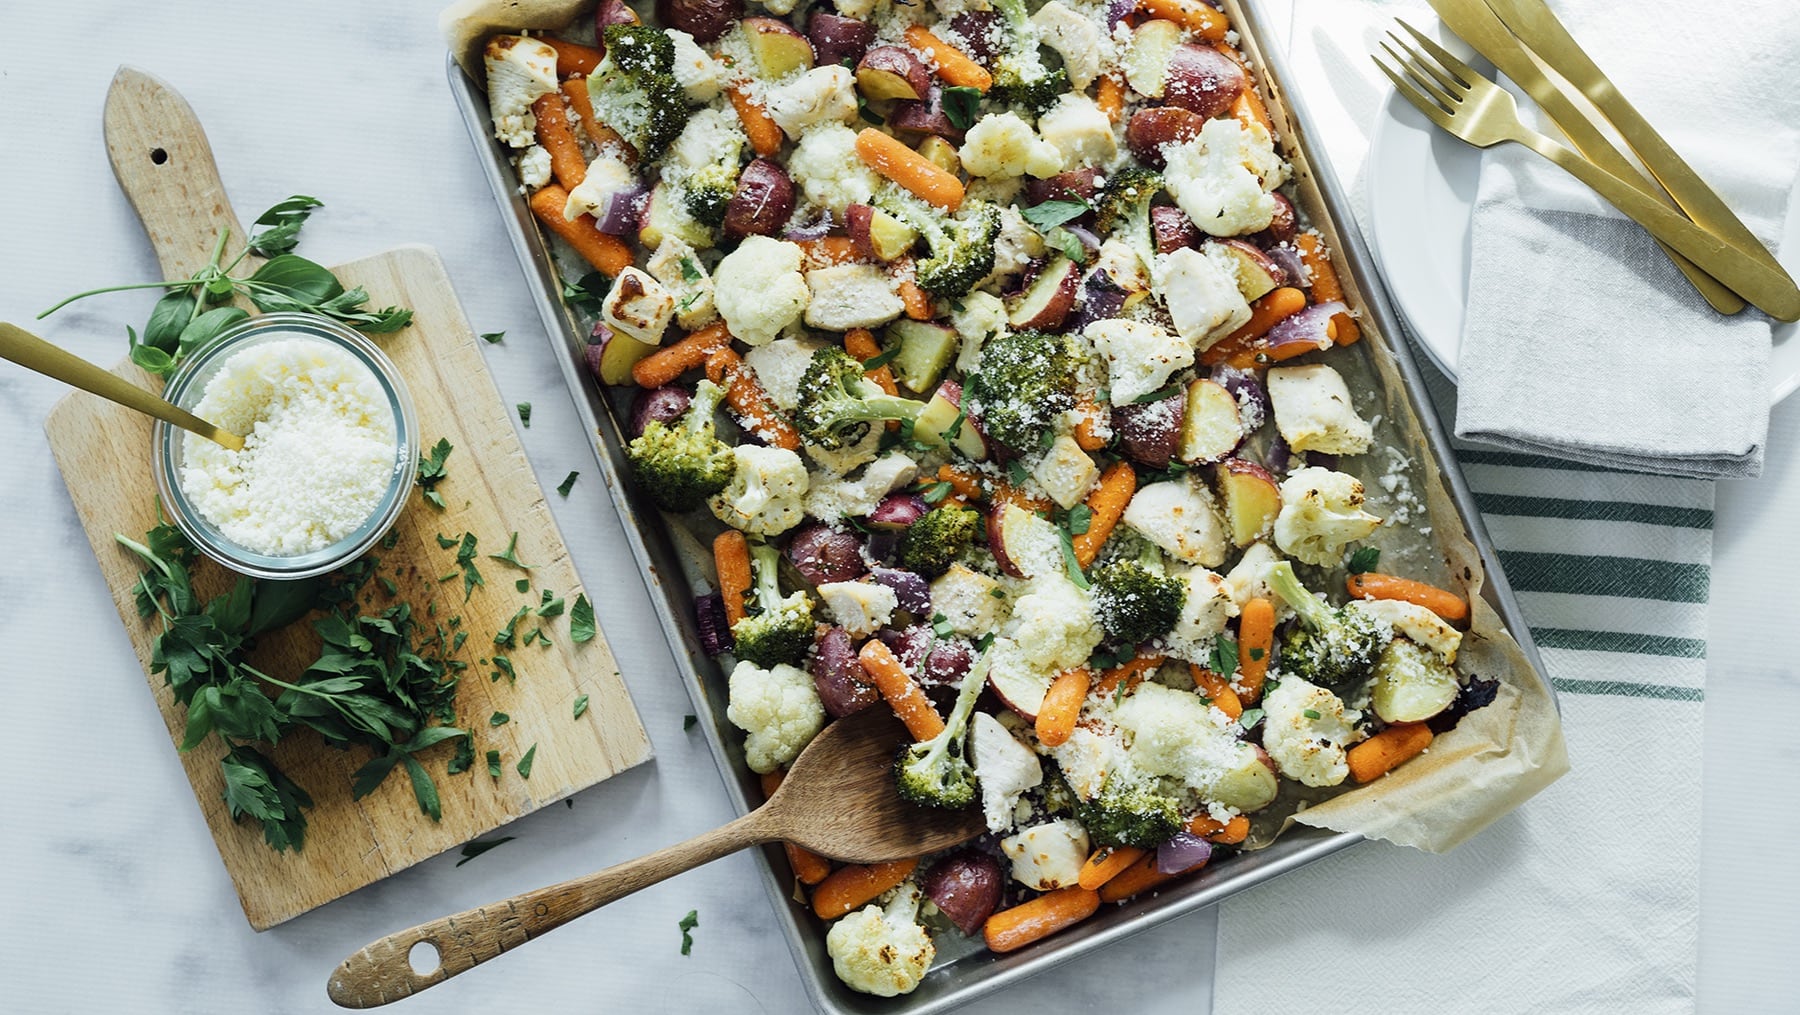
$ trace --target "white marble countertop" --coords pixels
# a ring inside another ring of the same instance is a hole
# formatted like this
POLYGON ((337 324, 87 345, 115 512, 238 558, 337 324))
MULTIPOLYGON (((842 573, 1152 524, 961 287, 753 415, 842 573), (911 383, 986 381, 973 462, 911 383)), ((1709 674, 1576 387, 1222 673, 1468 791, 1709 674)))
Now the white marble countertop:
MULTIPOLYGON (((619 575, 635 568, 444 82, 435 0, 232 6, 85 0, 59 12, 60 28, 12 3, 0 8, 0 259, 7 319, 21 321, 71 290, 156 277, 151 250, 109 171, 100 133, 100 107, 115 66, 128 62, 165 78, 188 97, 209 131, 227 188, 242 215, 299 191, 327 202, 306 232, 302 253, 329 265, 410 241, 438 248, 476 330, 508 333, 484 351, 506 401, 534 404, 524 444, 544 485, 584 472, 571 497, 551 502, 655 746, 656 761, 506 828, 517 840, 462 867, 446 854, 260 935, 246 925, 81 532, 40 428, 59 386, 0 366, 0 509, 9 561, 0 568, 0 629, 12 732, 0 843, 0 979, 12 1011, 326 1011, 325 976, 347 952, 395 929, 613 863, 717 825, 730 816, 716 771, 700 735, 681 730, 691 704, 675 677, 642 586, 619 575)), ((1702 815, 1668 834, 1703 837, 1700 1010, 1791 1010, 1800 1000, 1800 967, 1789 957, 1800 870, 1764 858, 1786 855, 1800 832, 1795 810, 1766 802, 1800 762, 1800 746, 1755 724, 1800 711, 1800 667, 1784 637, 1800 615, 1800 541, 1792 520, 1800 514, 1800 398, 1775 412, 1765 477, 1719 489, 1702 815)), ((749 855, 739 855, 644 892, 406 1004, 407 1011, 654 1010, 803 1011, 807 1004, 749 855), (692 956, 681 957, 676 922, 691 908, 700 912, 692 956)), ((1191 1013, 1209 1009, 1213 914, 1207 910, 1045 975, 972 1011, 1116 1009, 1191 1013)), ((142 321, 154 297, 138 292, 89 301, 42 323, 41 332, 91 360, 110 363, 124 353, 124 324, 142 321)), ((1344 99, 1351 109, 1372 111, 1373 97, 1344 99)), ((1318 117, 1350 115, 1315 100, 1318 117)))

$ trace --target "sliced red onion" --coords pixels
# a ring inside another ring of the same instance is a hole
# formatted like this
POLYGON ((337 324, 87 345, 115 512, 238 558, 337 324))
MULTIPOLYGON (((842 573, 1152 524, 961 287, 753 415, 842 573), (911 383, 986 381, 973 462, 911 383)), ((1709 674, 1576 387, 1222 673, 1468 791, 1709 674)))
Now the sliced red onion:
POLYGON ((911 571, 892 568, 878 567, 870 570, 870 576, 874 581, 895 591, 900 608, 916 615, 925 616, 931 612, 931 598, 929 586, 923 577, 911 571))
POLYGON ((604 350, 614 337, 612 329, 602 321, 596 321, 592 328, 584 352, 584 358, 587 366, 595 379, 604 383, 601 365, 604 350))
POLYGON ((1297 343, 1307 344, 1317 349, 1328 349, 1333 343, 1328 330, 1331 320, 1336 314, 1349 314, 1349 309, 1342 301, 1330 301, 1309 306, 1276 324, 1267 334, 1266 343, 1270 350, 1297 343))
POLYGON ((1290 243, 1270 244, 1264 248, 1264 253, 1287 273, 1290 285, 1307 286, 1308 272, 1298 250, 1290 243))
POLYGON ((1128 293, 1116 283, 1105 269, 1095 269, 1083 282, 1076 311, 1068 327, 1069 332, 1079 332, 1092 322, 1118 316, 1122 310, 1128 293))
POLYGON ((1214 366, 1210 378, 1228 390, 1238 402, 1241 422, 1246 433, 1253 432, 1262 426, 1270 414, 1271 408, 1266 391, 1254 372, 1235 368, 1225 364, 1214 366))
POLYGON ((818 240, 828 235, 832 227, 832 221, 830 215, 826 214, 819 221, 789 228, 784 234, 784 239, 794 242, 818 240))
POLYGON ((887 496, 867 518, 866 522, 871 528, 898 532, 916 522, 931 509, 921 497, 911 494, 900 493, 887 496))
POLYGON ((609 194, 594 216, 597 228, 600 232, 617 236, 635 233, 650 190, 642 184, 634 184, 609 194))
POLYGON ((873 530, 868 534, 865 550, 868 559, 876 561, 893 561, 896 555, 900 534, 898 530, 873 530))
POLYGON ((1163 874, 1178 874, 1202 865, 1210 860, 1213 846, 1206 840, 1186 831, 1181 831, 1158 847, 1156 854, 1156 869, 1163 874))
POLYGON ((1109 30, 1114 28, 1137 8, 1137 0, 1110 0, 1105 9, 1106 24, 1109 30))
POLYGON ((1264 457, 1264 466, 1273 474, 1280 476, 1285 474, 1290 467, 1292 456, 1291 448, 1278 431, 1274 436, 1264 457))
POLYGON ((716 656, 731 649, 733 641, 722 597, 719 593, 715 592, 695 597, 694 605, 697 631, 702 648, 707 654, 716 656))
POLYGON ((1102 242, 1099 236, 1088 228, 1072 223, 1065 223, 1061 228, 1076 236, 1090 254, 1098 251, 1102 242))

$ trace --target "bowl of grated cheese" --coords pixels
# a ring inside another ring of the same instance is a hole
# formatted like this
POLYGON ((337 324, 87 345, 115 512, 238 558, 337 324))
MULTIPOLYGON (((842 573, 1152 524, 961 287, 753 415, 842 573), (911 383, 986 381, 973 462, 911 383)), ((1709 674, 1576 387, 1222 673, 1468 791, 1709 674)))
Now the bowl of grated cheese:
POLYGON ((273 313, 250 319, 188 356, 167 384, 166 399, 246 438, 240 452, 159 422, 153 429, 153 466, 159 493, 177 527, 207 556, 236 571, 263 579, 299 579, 321 574, 354 560, 386 536, 404 507, 417 473, 418 425, 412 400, 393 362, 366 337, 334 321, 309 314, 273 313))

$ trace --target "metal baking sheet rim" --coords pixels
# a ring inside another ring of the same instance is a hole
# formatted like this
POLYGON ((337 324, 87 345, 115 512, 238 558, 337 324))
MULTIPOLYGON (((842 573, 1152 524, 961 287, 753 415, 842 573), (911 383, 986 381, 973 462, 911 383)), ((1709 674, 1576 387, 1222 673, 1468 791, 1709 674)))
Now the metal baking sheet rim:
MULTIPOLYGON (((700 724, 736 812, 746 813, 761 802, 757 782, 725 740, 724 704, 711 698, 701 668, 714 664, 701 650, 691 619, 690 598, 667 529, 653 507, 634 498, 624 480, 626 463, 618 437, 621 421, 586 378, 585 339, 560 301, 561 283, 532 214, 517 188, 505 155, 488 135, 486 102, 479 88, 446 54, 448 81, 518 256, 578 414, 596 441, 595 456, 692 703, 709 721, 700 724), (642 517, 660 519, 650 527, 631 523, 642 517)), ((784 857, 778 847, 764 847, 761 866, 764 884, 808 993, 821 1011, 851 1015, 900 1012, 919 1015, 948 1011, 1031 976, 1070 957, 1098 949, 1214 903, 1362 841, 1359 835, 1295 826, 1279 840, 1261 851, 1239 854, 1216 872, 1209 871, 1126 906, 1110 907, 1094 919, 1018 954, 968 954, 932 974, 911 996, 888 1000, 852 992, 837 980, 809 913, 792 902, 784 857)), ((1542 679, 1541 660, 1435 412, 1410 346, 1405 340, 1390 343, 1441 474, 1487 573, 1483 592, 1542 679)), ((1383 335, 1403 334, 1332 168, 1312 153, 1307 137, 1311 121, 1302 99, 1282 87, 1296 146, 1306 153, 1330 218, 1349 227, 1339 230, 1346 264, 1364 295, 1363 312, 1374 317, 1383 335)), ((1263 73, 1278 83, 1287 80, 1284 53, 1261 44, 1263 73)), ((1241 0, 1239 31, 1260 41, 1258 0, 1241 0)))

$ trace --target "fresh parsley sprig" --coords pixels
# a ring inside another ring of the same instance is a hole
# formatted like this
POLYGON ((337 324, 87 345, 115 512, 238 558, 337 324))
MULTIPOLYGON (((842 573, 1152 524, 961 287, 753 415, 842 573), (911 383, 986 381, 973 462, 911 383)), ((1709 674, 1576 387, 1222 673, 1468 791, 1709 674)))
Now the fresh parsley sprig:
POLYGON ((155 304, 141 334, 128 326, 131 360, 147 372, 168 375, 183 358, 249 316, 247 310, 223 305, 240 294, 264 312, 287 311, 324 315, 371 334, 394 332, 411 324, 413 311, 393 306, 375 310, 366 309, 370 296, 361 286, 347 290, 329 269, 293 253, 303 223, 322 203, 311 197, 296 194, 259 215, 255 225, 268 227, 252 234, 243 250, 227 263, 222 262, 231 231, 220 231, 207 265, 188 278, 102 287, 73 294, 36 316, 41 320, 77 300, 104 293, 153 288, 170 290, 155 304), (270 259, 246 277, 231 274, 250 253, 270 259))

